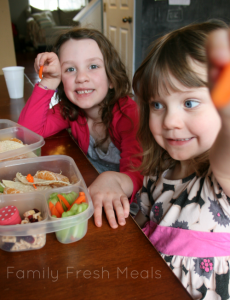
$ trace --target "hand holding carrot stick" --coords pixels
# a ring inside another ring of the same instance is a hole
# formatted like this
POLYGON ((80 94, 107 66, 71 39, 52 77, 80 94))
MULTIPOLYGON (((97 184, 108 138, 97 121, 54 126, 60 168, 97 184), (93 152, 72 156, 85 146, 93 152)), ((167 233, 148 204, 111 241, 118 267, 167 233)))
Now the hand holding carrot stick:
POLYGON ((211 91, 212 100, 217 108, 218 109, 222 108, 227 105, 230 101, 230 44, 229 37, 230 35, 228 31, 222 30, 218 30, 211 33, 208 39, 207 46, 207 52, 209 63, 209 80, 211 91))
POLYGON ((39 53, 36 58, 35 60, 34 67, 36 72, 38 73, 41 80, 40 83, 40 87, 42 88, 55 90, 58 86, 60 84, 61 78, 61 68, 58 56, 55 53, 51 52, 45 52, 43 53, 39 53))

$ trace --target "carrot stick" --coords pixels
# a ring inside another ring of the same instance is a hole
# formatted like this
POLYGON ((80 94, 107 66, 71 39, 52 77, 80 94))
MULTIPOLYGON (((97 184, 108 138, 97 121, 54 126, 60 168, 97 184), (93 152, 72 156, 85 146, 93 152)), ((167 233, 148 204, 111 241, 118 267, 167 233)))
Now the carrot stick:
POLYGON ((217 108, 221 108, 227 105, 230 100, 230 63, 228 63, 223 69, 218 79, 216 84, 213 89, 211 93, 211 96, 214 104, 217 108))
POLYGON ((76 199, 74 203, 79 204, 83 202, 86 202, 85 196, 83 195, 81 196, 80 196, 76 199))
POLYGON ((55 205, 50 201, 49 204, 49 208, 51 212, 53 206, 55 205))
POLYGON ((59 218, 61 217, 61 215, 58 211, 54 205, 51 210, 51 215, 54 215, 59 218))
POLYGON ((33 184, 34 189, 36 189, 38 188, 34 185, 36 184, 33 184))
POLYGON ((42 79, 43 75, 42 77, 43 69, 44 66, 41 66, 39 70, 39 78, 42 79))
POLYGON ((32 175, 30 174, 29 173, 26 177, 27 181, 32 183, 33 181, 34 183, 34 179, 32 175))
POLYGON ((59 194, 56 196, 60 199, 59 200, 63 202, 67 208, 67 210, 70 206, 69 202, 65 199, 65 197, 60 194, 59 194))
POLYGON ((56 208, 59 213, 61 214, 65 211, 64 210, 60 202, 57 202, 55 205, 56 208))
POLYGON ((85 194, 86 193, 82 192, 84 194, 79 195, 79 196, 68 209, 67 211, 69 211, 75 203, 78 204, 82 204, 80 203, 86 202, 85 194))

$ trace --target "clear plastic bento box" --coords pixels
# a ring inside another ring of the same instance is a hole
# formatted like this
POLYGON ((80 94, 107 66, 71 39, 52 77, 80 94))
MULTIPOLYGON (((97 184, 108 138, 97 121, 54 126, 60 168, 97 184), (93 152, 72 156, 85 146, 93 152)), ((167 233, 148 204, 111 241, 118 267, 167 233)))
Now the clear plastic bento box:
POLYGON ((17 123, 7 119, 0 119, 0 130, 12 127, 22 126, 17 123))
POLYGON ((11 252, 40 249, 46 244, 46 233, 55 232, 58 241, 64 244, 76 242, 84 237, 87 232, 88 226, 88 220, 93 214, 94 210, 92 201, 85 183, 82 176, 73 159, 64 155, 54 155, 20 160, 5 161, 0 163, 0 183, 3 180, 14 180, 17 171, 24 175, 30 174, 34 175, 37 171, 46 170, 56 173, 60 173, 69 178, 71 185, 53 188, 46 190, 34 190, 34 192, 30 192, 15 194, 0 194, 0 212, 3 207, 12 205, 16 206, 22 219, 25 212, 36 209, 41 212, 42 220, 34 223, 0 226, 0 249, 11 252), (79 193, 84 191, 86 202, 88 207, 82 212, 78 214, 63 218, 56 218, 51 215, 50 209, 48 204, 48 200, 51 194, 64 194, 69 192, 79 193))
MULTIPOLYGON (((13 143, 16 140, 21 141, 23 145, 16 149, 10 150, 2 149, 1 142, 0 145, 0 162, 2 161, 23 158, 35 157, 41 155, 41 148, 45 143, 44 138, 30 130, 20 125, 9 120, 0 120, 0 126, 4 127, 6 128, 0 129, 0 142, 12 139, 13 143)), ((18 144, 20 143, 15 143, 18 144)))

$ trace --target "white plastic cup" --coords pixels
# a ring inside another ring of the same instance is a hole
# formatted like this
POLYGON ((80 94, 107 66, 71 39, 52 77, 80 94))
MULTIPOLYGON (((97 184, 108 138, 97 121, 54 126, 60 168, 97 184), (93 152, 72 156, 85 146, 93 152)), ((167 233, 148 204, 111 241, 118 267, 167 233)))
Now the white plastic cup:
POLYGON ((12 66, 8 67, 2 68, 4 75, 8 91, 9 95, 11 99, 23 98, 24 94, 24 69, 26 68, 19 66, 12 66))

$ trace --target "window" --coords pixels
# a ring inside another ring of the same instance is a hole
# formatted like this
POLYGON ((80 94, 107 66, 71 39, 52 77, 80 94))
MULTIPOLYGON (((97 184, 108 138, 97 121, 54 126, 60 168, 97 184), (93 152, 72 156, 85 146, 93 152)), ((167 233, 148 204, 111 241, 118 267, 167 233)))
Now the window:
POLYGON ((85 6, 85 2, 87 1, 83 0, 58 0, 58 7, 63 10, 67 10, 78 9, 83 6, 85 6))
POLYGON ((29 4, 32 6, 42 10, 55 10, 59 8, 63 10, 72 10, 81 8, 81 7, 86 5, 86 0, 29 0, 29 4))

